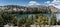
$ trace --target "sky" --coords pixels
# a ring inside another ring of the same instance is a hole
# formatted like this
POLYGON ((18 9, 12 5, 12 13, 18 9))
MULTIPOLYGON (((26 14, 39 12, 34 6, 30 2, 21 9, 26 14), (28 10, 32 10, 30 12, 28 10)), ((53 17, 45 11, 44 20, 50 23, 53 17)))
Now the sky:
POLYGON ((0 6, 9 5, 15 5, 26 6, 37 5, 43 5, 48 6, 52 5, 59 9, 60 9, 60 0, 0 0, 0 6))
POLYGON ((35 5, 33 4, 37 5, 41 4, 46 5, 48 5, 44 2, 51 1, 53 0, 0 0, 0 6, 3 5, 21 5, 25 6, 30 5, 35 5))

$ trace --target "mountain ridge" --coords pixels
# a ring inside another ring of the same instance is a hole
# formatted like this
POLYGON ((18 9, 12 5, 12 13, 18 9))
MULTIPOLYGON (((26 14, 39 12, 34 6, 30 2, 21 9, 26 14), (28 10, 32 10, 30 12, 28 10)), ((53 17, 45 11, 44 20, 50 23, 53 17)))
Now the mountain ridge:
POLYGON ((28 6, 24 6, 12 5, 8 5, 4 6, 0 6, 0 12, 1 10, 5 12, 5 11, 8 12, 13 12, 24 13, 51 13, 52 9, 51 11, 51 8, 43 5, 39 5, 31 6, 26 7, 28 6))

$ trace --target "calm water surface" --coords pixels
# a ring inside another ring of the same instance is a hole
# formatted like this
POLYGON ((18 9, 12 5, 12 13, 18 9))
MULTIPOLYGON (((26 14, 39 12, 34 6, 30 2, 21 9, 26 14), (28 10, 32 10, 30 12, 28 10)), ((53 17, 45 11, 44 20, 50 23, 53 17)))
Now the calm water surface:
MULTIPOLYGON (((17 18, 21 18, 28 17, 29 18, 33 16, 34 17, 38 14, 19 14, 18 13, 17 18)), ((51 16, 51 14, 42 14, 48 17, 49 19, 51 16)), ((60 14, 55 14, 57 19, 60 19, 60 14)), ((38 15, 40 15, 39 13, 38 15)))

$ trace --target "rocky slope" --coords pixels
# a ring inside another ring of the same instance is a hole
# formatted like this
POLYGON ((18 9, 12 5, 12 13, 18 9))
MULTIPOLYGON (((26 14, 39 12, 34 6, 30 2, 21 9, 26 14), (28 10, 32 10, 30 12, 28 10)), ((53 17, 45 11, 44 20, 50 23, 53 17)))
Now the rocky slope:
POLYGON ((32 13, 30 14, 35 13, 46 13, 57 12, 57 8, 56 8, 53 6, 47 6, 49 7, 42 5, 28 6, 27 8, 27 6, 23 6, 13 5, 7 5, 5 6, 0 6, 0 11, 5 12, 16 13, 22 14, 23 13, 32 13))

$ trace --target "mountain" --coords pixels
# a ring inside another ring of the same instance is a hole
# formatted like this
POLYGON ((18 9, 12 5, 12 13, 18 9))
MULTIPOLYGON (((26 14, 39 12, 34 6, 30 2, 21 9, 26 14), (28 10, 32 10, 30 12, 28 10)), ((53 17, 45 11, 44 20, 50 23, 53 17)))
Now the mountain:
POLYGON ((51 11, 47 6, 41 5, 36 5, 30 6, 26 7, 28 6, 24 6, 12 5, 8 5, 4 6, 0 6, 0 11, 5 12, 17 13, 30 13, 28 14, 32 13, 30 14, 35 13, 33 14, 38 13, 51 13, 51 11))
POLYGON ((51 9, 52 13, 58 13, 59 9, 53 6, 47 6, 51 9))

